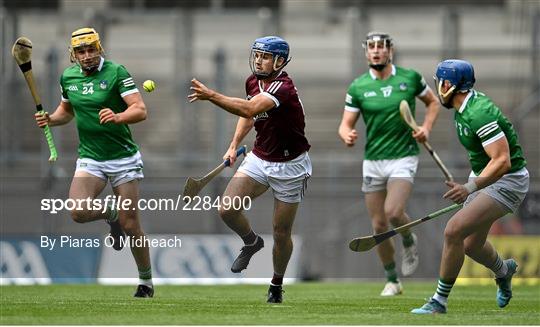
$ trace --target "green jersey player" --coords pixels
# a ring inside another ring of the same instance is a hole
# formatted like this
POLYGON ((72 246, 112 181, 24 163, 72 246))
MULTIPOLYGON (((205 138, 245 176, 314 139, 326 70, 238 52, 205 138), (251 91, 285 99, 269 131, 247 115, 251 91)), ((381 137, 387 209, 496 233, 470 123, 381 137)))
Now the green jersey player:
MULTIPOLYGON (((373 229, 376 234, 388 231, 390 222, 396 228, 411 221, 405 212, 406 203, 411 192, 413 180, 417 170, 419 149, 417 143, 426 141, 438 114, 440 106, 435 95, 426 84, 422 76, 413 70, 392 65, 393 47, 392 40, 388 34, 380 32, 370 32, 363 44, 370 70, 352 82, 347 92, 342 121, 339 128, 339 135, 347 146, 354 146, 358 136, 354 126, 361 115, 366 127, 366 138, 363 167, 363 182, 362 189, 365 194, 365 201, 371 220, 373 229), (416 96, 426 105, 427 111, 424 122, 417 132, 412 132, 400 116, 399 105, 402 100, 407 100, 414 116, 416 96)), ((394 258, 394 246, 391 240, 387 240, 377 247, 379 257, 384 267, 387 283, 381 293, 382 297, 402 294, 402 286, 397 274, 394 258)), ((418 266, 418 258, 415 235, 407 231, 403 236, 402 274, 411 275, 418 266)))
POLYGON ((515 212, 524 198, 529 188, 529 175, 517 135, 510 123, 490 98, 472 88, 475 81, 473 66, 467 61, 452 59, 439 63, 436 74, 437 89, 441 103, 446 107, 455 109, 455 125, 459 140, 467 151, 472 169, 469 181, 463 185, 453 182, 446 182, 451 189, 443 196, 457 203, 465 202, 464 207, 449 220, 444 231, 444 243, 437 290, 431 299, 421 307, 413 310, 412 313, 420 314, 445 313, 450 292, 461 268, 466 255, 494 272, 498 288, 496 300, 499 307, 505 307, 512 297, 511 280, 517 269, 517 264, 514 259, 503 260, 487 239, 488 232, 495 221, 510 212, 515 212))
POLYGON ((78 150, 79 156, 68 196, 73 200, 96 199, 110 181, 116 198, 131 202, 128 210, 116 210, 120 204, 110 206, 106 211, 100 208, 76 208, 70 213, 75 222, 82 223, 103 219, 109 223, 111 229, 110 238, 114 249, 121 250, 128 236, 132 244, 141 243, 146 245, 139 247, 132 246, 132 250, 139 272, 140 282, 135 297, 153 297, 153 290, 149 249, 145 242, 132 242, 145 236, 140 224, 137 208, 138 196, 138 180, 143 178, 141 157, 137 144, 133 141, 128 124, 133 124, 146 119, 146 108, 142 98, 131 77, 123 66, 104 59, 104 55, 98 33, 92 28, 82 28, 73 32, 71 37, 70 58, 74 64, 66 69, 60 79, 62 94, 61 102, 53 114, 36 114, 36 120, 39 127, 65 125, 75 117, 80 142, 78 150))

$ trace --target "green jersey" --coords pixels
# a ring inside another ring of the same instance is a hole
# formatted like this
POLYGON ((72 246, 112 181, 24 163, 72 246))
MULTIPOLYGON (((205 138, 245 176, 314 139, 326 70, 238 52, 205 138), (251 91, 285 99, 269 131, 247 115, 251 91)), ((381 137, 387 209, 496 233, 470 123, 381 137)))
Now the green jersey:
POLYGON ((411 129, 403 120, 400 115, 399 106, 400 102, 405 99, 409 104, 413 117, 415 113, 415 96, 422 96, 427 93, 429 89, 421 75, 413 70, 403 68, 392 65, 392 73, 390 77, 384 80, 377 79, 371 71, 362 75, 352 82, 346 95, 345 110, 352 112, 361 112, 366 128, 366 141, 364 158, 368 160, 378 160, 395 159, 418 154, 419 150, 417 143, 413 137, 411 129))
POLYGON ((69 66, 61 76, 60 83, 62 94, 62 101, 70 103, 74 111, 79 137, 78 153, 80 158, 88 158, 98 161, 114 160, 131 156, 138 151, 138 147, 132 138, 131 132, 127 124, 116 124, 110 123, 100 124, 99 111, 104 108, 109 108, 116 113, 122 112, 128 107, 121 97, 138 92, 133 80, 125 67, 102 58, 98 69, 89 76, 85 76, 78 65, 69 66))
POLYGON ((487 165, 491 159, 484 150, 484 147, 506 136, 509 145, 511 165, 510 172, 514 172, 519 170, 526 166, 526 162, 516 133, 513 128, 511 123, 502 114, 499 108, 493 103, 491 99, 479 92, 472 90, 468 94, 459 110, 456 111, 454 116, 456 129, 459 140, 468 152, 469 160, 474 174, 478 176, 487 165))

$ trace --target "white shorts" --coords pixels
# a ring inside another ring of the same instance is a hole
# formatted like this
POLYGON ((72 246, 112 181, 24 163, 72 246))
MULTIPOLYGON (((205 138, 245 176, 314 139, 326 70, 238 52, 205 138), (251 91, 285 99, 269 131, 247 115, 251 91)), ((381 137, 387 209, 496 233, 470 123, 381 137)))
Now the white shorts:
POLYGON ((143 164, 140 152, 139 151, 132 156, 124 158, 104 161, 98 161, 87 158, 79 158, 76 163, 76 171, 83 171, 107 181, 109 179, 113 187, 135 180, 139 180, 143 178, 143 164))
POLYGON ((291 203, 296 203, 301 202, 307 185, 307 182, 312 173, 312 165, 307 151, 296 158, 286 162, 272 162, 266 161, 249 152, 238 169, 238 171, 247 175, 263 185, 268 186, 273 190, 274 197, 282 202, 291 203))
MULTIPOLYGON (((515 213, 524 199, 529 189, 529 172, 525 167, 515 172, 503 175, 501 178, 494 183, 480 190, 469 195, 463 206, 468 205, 479 193, 483 193, 494 199, 505 206, 510 212, 515 213)), ((472 171, 469 177, 469 181, 473 180, 477 177, 472 171)))
POLYGON ((419 161, 418 156, 409 156, 404 158, 384 160, 363 160, 363 180, 362 191, 366 193, 380 191, 386 189, 387 182, 391 179, 403 179, 413 183, 417 171, 418 161, 419 161))

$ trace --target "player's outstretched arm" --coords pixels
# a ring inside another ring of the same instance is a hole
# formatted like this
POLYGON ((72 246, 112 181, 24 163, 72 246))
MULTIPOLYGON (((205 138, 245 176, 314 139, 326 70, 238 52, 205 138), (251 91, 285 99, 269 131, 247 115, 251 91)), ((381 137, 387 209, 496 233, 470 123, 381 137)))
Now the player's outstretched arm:
POLYGON ((70 102, 61 102, 58 106, 54 113, 50 115, 46 112, 42 113, 36 113, 35 117, 38 127, 43 128, 48 125, 49 126, 58 126, 66 124, 73 119, 74 115, 70 102))
POLYGON ((99 113, 100 123, 103 124, 110 122, 116 124, 132 124, 137 123, 146 119, 147 117, 147 112, 146 107, 141 95, 137 91, 137 93, 130 94, 123 97, 124 102, 128 105, 125 111, 119 113, 115 113, 109 108, 105 108, 101 109, 99 113))
POLYGON ((271 99, 261 94, 259 94, 249 100, 233 97, 229 97, 207 87, 202 83, 196 79, 192 79, 190 88, 192 92, 188 97, 189 102, 193 102, 199 100, 206 100, 210 101, 221 108, 231 113, 244 118, 252 118, 261 113, 270 110, 276 105, 271 99))

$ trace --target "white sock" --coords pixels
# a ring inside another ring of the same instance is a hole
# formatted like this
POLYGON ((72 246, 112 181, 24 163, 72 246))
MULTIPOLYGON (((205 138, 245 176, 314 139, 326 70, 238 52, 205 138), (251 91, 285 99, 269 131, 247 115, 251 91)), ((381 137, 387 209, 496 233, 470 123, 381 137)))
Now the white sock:
POLYGON ((446 307, 448 302, 448 298, 446 297, 441 296, 437 293, 435 293, 432 298, 441 304, 446 307))
POLYGON ((153 288, 153 286, 152 279, 139 279, 139 285, 143 285, 147 286, 151 288, 153 288))
POLYGON ((497 278, 502 278, 506 276, 508 272, 508 267, 500 257, 498 254, 495 262, 492 266, 487 268, 492 270, 497 278))

